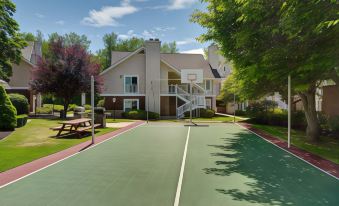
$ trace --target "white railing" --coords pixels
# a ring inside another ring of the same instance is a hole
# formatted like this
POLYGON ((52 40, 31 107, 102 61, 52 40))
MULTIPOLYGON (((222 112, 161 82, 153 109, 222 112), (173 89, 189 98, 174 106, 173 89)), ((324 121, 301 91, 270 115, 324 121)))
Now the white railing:
POLYGON ((125 85, 125 93, 138 93, 138 85, 134 84, 130 84, 132 85, 125 85))

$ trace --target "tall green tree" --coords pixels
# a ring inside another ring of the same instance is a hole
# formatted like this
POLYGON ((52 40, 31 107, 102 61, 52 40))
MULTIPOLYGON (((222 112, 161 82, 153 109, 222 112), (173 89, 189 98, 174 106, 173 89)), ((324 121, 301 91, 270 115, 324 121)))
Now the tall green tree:
POLYGON ((1 0, 0 3, 0 79, 7 81, 12 74, 12 63, 19 63, 21 56, 21 49, 25 47, 27 44, 18 31, 19 31, 19 26, 17 22, 12 18, 16 10, 16 5, 9 0, 1 0))
POLYGON ((331 0, 311 0, 307 1, 291 0, 260 1, 254 0, 231 0, 227 1, 217 0, 203 0, 208 4, 206 12, 196 11, 192 16, 192 20, 206 28, 207 32, 199 38, 203 41, 211 40, 218 43, 224 56, 232 61, 234 65, 234 77, 242 95, 251 99, 262 96, 271 92, 283 90, 286 86, 288 74, 292 76, 293 88, 302 100, 308 125, 306 132, 309 139, 314 141, 318 140, 320 133, 320 128, 315 106, 315 96, 316 88, 322 80, 331 78, 331 74, 338 66, 338 25, 337 18, 338 4, 331 0), (325 22, 332 21, 330 26, 325 22))
POLYGON ((178 51, 176 44, 176 42, 174 41, 172 42, 166 43, 166 42, 161 45, 161 52, 164 53, 177 53, 178 51))

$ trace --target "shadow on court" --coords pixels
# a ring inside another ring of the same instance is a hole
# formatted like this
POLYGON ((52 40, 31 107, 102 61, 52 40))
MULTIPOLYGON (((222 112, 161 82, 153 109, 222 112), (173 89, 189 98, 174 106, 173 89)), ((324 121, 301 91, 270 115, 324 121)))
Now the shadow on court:
POLYGON ((222 138, 223 144, 219 145, 207 145, 216 151, 210 154, 213 157, 218 159, 215 162, 215 167, 207 168, 203 169, 206 175, 227 176, 234 174, 240 174, 246 179, 254 180, 244 183, 245 187, 250 189, 245 189, 242 187, 226 188, 214 188, 218 193, 230 196, 233 200, 240 201, 245 201, 249 203, 265 204, 270 205, 339 205, 339 181, 316 169, 287 153, 269 144, 264 143, 263 140, 252 134, 242 132, 230 135, 226 138, 222 138))

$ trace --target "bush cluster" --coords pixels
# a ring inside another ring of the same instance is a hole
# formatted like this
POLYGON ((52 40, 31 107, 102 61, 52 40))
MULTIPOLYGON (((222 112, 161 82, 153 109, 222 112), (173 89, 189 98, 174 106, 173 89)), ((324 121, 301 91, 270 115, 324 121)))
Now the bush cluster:
POLYGON ((205 118, 211 118, 215 116, 215 111, 211 109, 200 109, 200 117, 205 118))
POLYGON ((16 109, 11 102, 5 90, 1 85, 0 88, 0 130, 15 130, 13 129, 17 126, 16 117, 17 112, 16 109))
MULTIPOLYGON (((132 110, 130 111, 121 113, 123 114, 121 115, 125 118, 131 119, 146 120, 147 118, 147 112, 143 110, 132 110)), ((148 114, 148 118, 152 120, 160 119, 159 118, 159 114, 154 112, 149 112, 148 114)))
MULTIPOLYGON (((54 108, 54 112, 59 112, 63 110, 64 110, 64 106, 62 105, 56 105, 55 103, 54 108)), ((45 108, 49 108, 52 113, 53 105, 54 104, 44 104, 43 107, 45 108)))
POLYGON ((29 110, 29 106, 28 99, 23 95, 15 93, 13 93, 8 95, 13 105, 16 109, 17 111, 17 115, 26 114, 28 114, 29 110))
POLYGON ((99 100, 97 106, 98 107, 104 107, 105 100, 103 99, 101 100, 99 100))
POLYGON ((16 116, 17 124, 17 128, 25 126, 27 122, 28 116, 25 114, 20 115, 16 116))

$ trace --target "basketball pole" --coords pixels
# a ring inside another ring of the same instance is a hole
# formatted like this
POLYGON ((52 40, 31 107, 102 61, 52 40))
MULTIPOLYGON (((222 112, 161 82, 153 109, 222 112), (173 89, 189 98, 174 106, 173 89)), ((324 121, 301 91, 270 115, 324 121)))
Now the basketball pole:
POLYGON ((288 79, 288 148, 290 148, 291 131, 291 77, 289 74, 288 79))
POLYGON ((190 123, 193 124, 192 121, 192 81, 191 79, 190 86, 190 123))
POLYGON ((92 109, 91 114, 91 125, 92 129, 91 127, 92 139, 92 144, 94 144, 94 138, 95 134, 94 129, 94 78, 95 77, 91 76, 91 111, 92 109))

